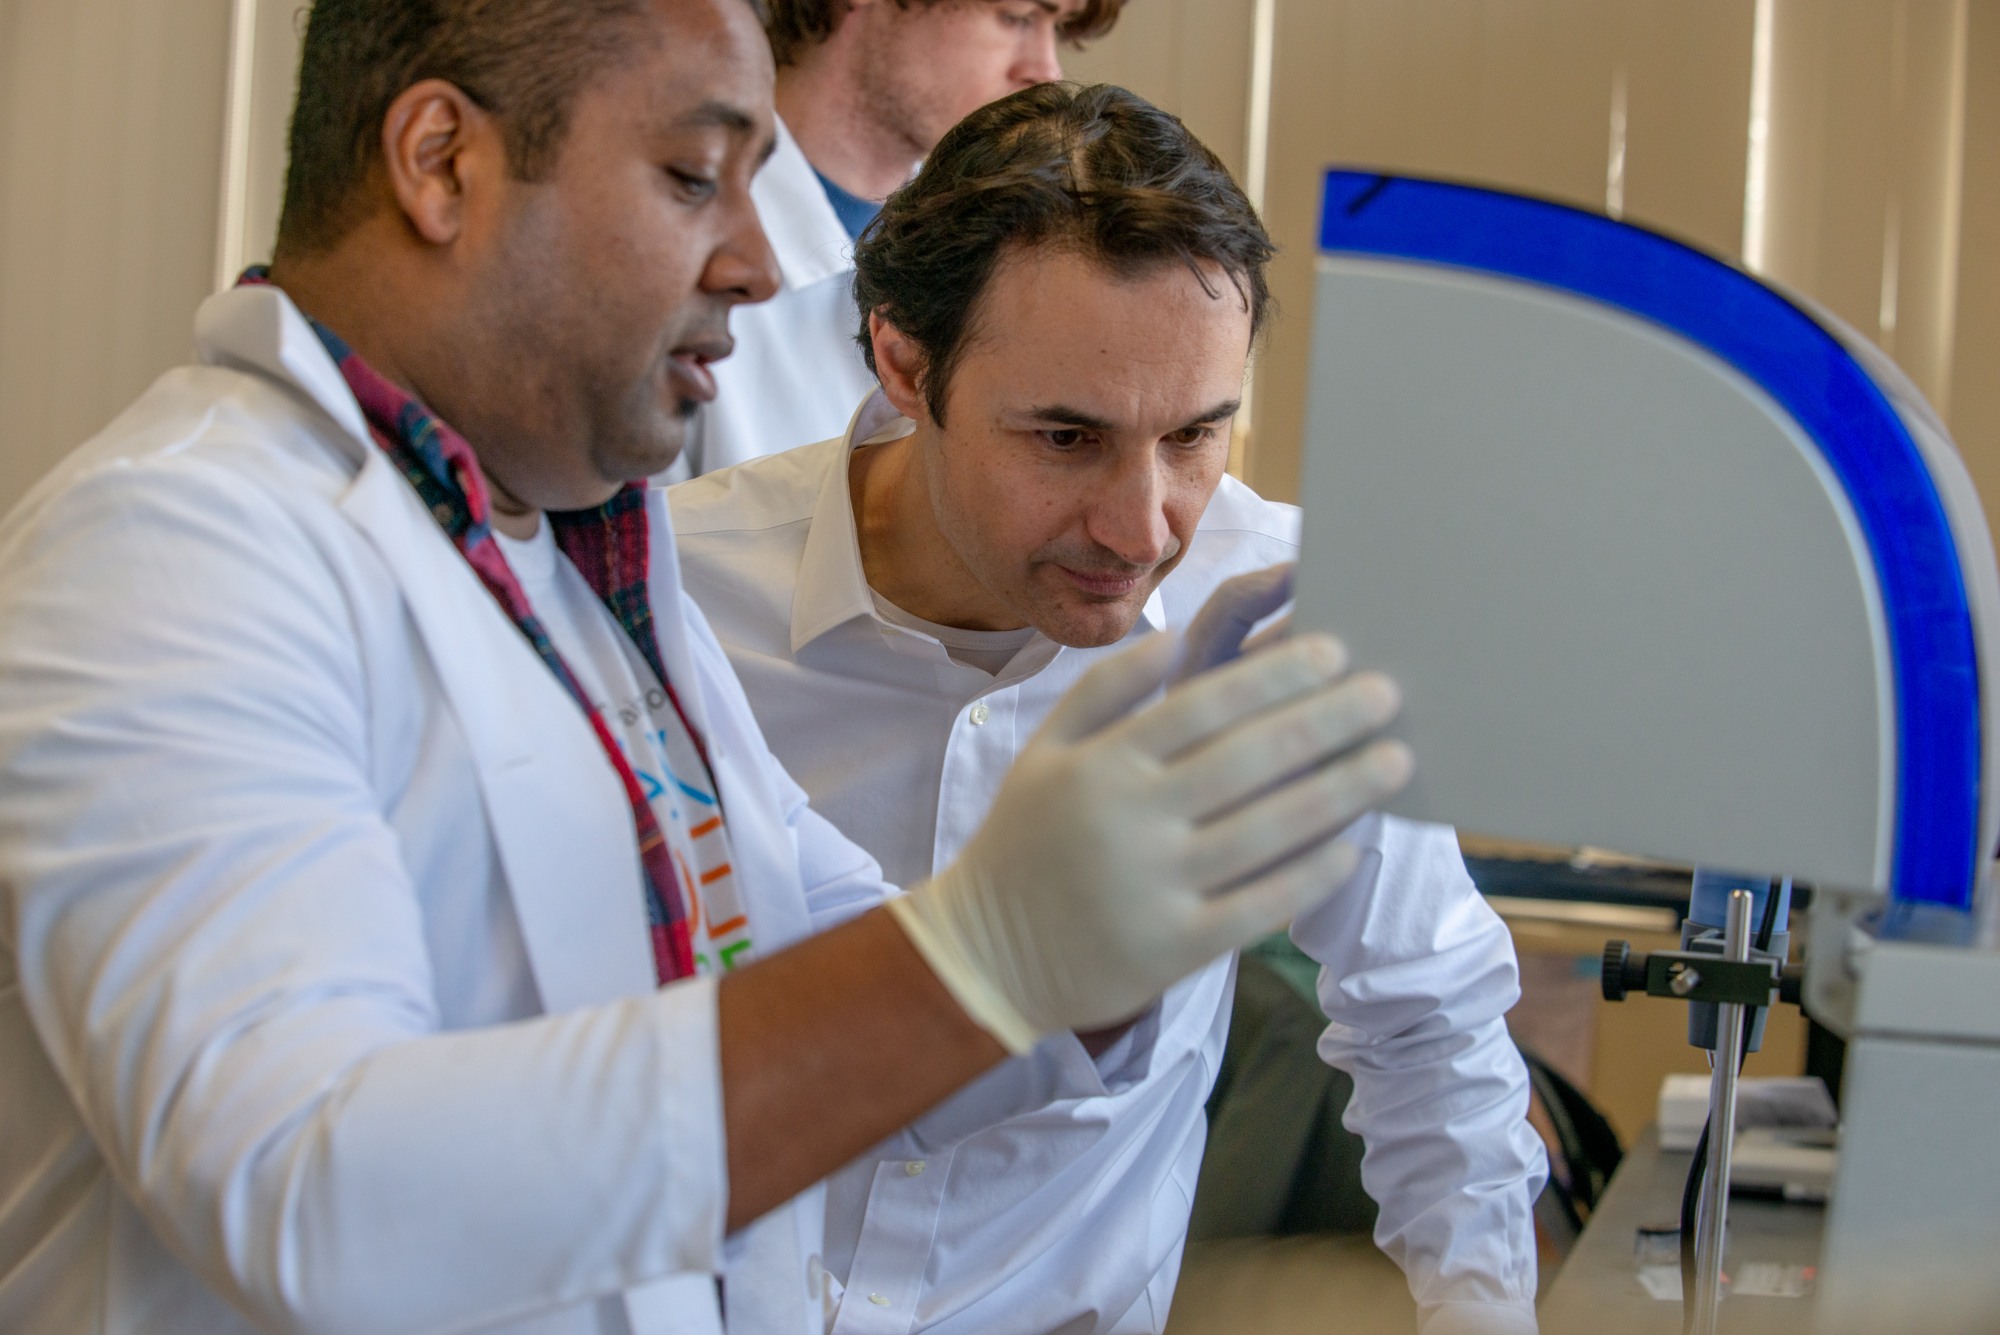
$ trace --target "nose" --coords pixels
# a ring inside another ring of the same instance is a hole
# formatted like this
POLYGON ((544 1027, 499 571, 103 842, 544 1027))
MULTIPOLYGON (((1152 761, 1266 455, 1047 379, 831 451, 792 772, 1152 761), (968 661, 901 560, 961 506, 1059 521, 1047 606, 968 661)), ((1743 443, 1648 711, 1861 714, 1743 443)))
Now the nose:
POLYGON ((1054 23, 1037 23, 1022 52, 1016 68, 1016 79, 1022 87, 1062 80, 1063 72, 1058 49, 1058 31, 1054 23))
POLYGON ((711 256, 704 277, 704 290, 738 304, 763 302, 775 295, 782 280, 776 256, 746 191, 731 212, 729 224, 721 242, 711 256))
POLYGON ((1114 470, 1091 510, 1088 527, 1091 538, 1130 565, 1151 567, 1161 561, 1173 550, 1174 536, 1166 514, 1167 488, 1152 460, 1134 460, 1114 470))

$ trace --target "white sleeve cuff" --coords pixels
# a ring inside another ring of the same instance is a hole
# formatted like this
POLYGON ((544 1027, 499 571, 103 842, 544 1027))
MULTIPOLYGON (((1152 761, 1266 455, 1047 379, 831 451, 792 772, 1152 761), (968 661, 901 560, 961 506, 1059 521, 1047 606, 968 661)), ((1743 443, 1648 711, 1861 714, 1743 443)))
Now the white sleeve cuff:
POLYGON ((661 1120, 660 1143, 670 1151, 658 1157, 666 1177, 659 1187, 658 1228, 674 1221, 682 1241, 670 1242, 665 1232, 650 1238, 672 1257, 671 1269, 721 1274, 729 1192, 726 1116, 722 1094, 718 978, 700 975, 655 992, 647 1001, 666 1084, 658 1105, 661 1120))
POLYGON ((1418 1325, 1419 1335, 1538 1335, 1538 1324, 1533 1302, 1479 1302, 1457 1301, 1428 1306, 1421 1310, 1418 1325))

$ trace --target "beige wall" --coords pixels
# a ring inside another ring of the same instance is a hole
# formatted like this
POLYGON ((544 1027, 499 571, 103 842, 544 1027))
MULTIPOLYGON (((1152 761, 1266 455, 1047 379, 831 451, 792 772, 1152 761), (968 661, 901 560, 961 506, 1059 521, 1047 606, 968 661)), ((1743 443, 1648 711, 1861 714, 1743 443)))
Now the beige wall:
POLYGON ((1896 358, 1940 411, 1949 414, 1958 258, 1958 210, 1965 0, 1780 0, 1774 10, 1767 274, 1821 302, 1896 358))
POLYGON ((1242 179, 1247 168, 1254 0, 1132 0, 1123 20, 1110 34, 1064 60, 1066 76, 1082 82, 1108 82, 1123 85, 1176 114, 1242 179))
POLYGON ((0 406, 0 510, 10 505, 54 460, 101 427, 161 371, 189 356, 191 313, 210 289, 214 272, 229 22, 228 0, 0 0, 0 406))
POLYGON ((1960 263, 1952 354, 1950 421, 1991 517, 2000 516, 2000 2, 1980 0, 1969 7, 1966 45, 1961 220, 1958 251, 1960 263))
POLYGON ((252 54, 251 71, 242 83, 241 151, 231 165, 238 176, 239 227, 228 239, 236 244, 222 265, 230 277, 249 264, 269 261, 276 235, 288 149, 288 135, 307 9, 305 0, 239 0, 238 9, 249 29, 242 42, 252 54))

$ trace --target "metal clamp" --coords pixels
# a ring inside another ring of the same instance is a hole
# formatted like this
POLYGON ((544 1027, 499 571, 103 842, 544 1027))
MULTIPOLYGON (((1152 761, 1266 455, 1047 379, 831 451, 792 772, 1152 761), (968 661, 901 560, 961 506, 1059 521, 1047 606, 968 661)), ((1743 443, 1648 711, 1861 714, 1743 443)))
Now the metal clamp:
POLYGON ((1719 955, 1687 950, 1660 951, 1634 957, 1629 942, 1614 939, 1606 944, 1602 964, 1601 987, 1605 999, 1618 1002, 1634 991, 1653 996, 1699 1002, 1761 1006, 1772 1005, 1783 988, 1784 970, 1777 960, 1731 960, 1719 955))

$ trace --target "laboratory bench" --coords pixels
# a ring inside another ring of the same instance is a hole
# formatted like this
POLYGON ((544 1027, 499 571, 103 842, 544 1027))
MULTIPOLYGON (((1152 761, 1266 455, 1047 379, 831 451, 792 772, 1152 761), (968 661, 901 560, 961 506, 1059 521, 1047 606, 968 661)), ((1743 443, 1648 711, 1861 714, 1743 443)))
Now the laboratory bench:
MULTIPOLYGON (((1640 1227, 1675 1223, 1691 1154, 1660 1149, 1655 1128, 1649 1126, 1630 1146, 1601 1201, 1553 1280, 1546 1282, 1538 1313, 1544 1335, 1681 1335, 1682 1304, 1652 1297, 1640 1278, 1636 1246, 1640 1227)), ((1825 1212, 1821 1206, 1738 1196, 1731 1199, 1724 1270, 1733 1279, 1751 1265, 1817 1269, 1825 1212)), ((1729 1295, 1722 1302, 1719 1325, 1722 1335, 1809 1335, 1814 1317, 1811 1292, 1799 1297, 1729 1295)))

